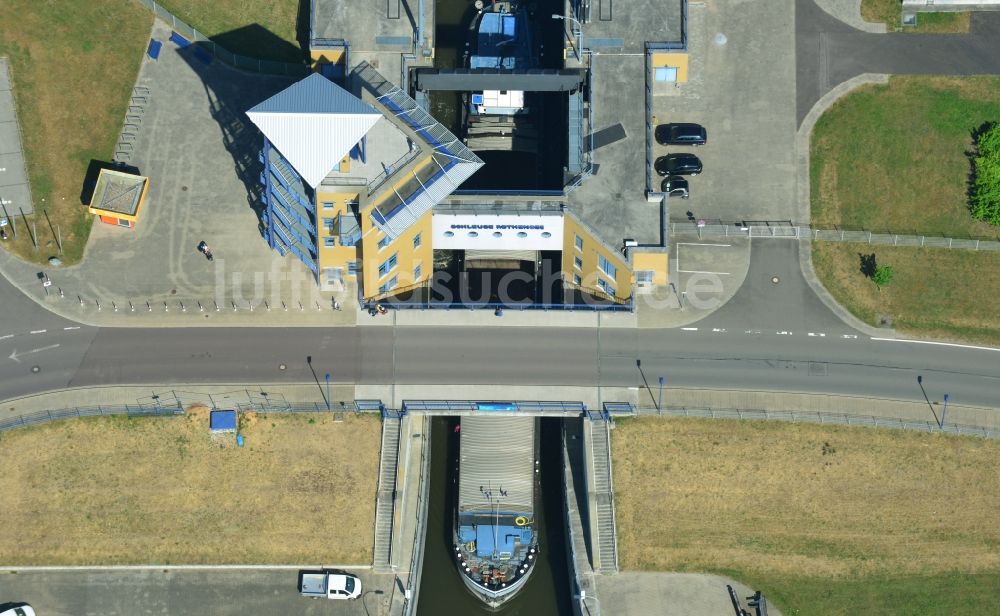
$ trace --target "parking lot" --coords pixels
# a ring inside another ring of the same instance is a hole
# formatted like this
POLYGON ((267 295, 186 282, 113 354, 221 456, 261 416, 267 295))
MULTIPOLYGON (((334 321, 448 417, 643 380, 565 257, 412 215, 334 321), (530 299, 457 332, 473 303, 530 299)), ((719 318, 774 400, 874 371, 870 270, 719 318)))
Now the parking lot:
MULTIPOLYGON (((654 158, 673 152, 692 152, 702 160, 704 171, 690 178, 690 199, 671 199, 671 219, 686 219, 688 215, 709 220, 792 220, 796 193, 795 144, 796 123, 793 0, 749 4, 735 0, 689 4, 689 81, 677 84, 653 81, 654 109, 653 124, 688 122, 701 124, 707 129, 708 143, 703 147, 654 145, 654 158)), ((661 178, 655 177, 657 189, 661 178)))

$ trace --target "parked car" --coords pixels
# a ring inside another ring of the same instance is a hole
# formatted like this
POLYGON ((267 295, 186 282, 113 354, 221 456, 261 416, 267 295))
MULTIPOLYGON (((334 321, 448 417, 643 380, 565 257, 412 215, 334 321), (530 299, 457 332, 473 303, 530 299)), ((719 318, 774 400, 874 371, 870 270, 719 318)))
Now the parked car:
POLYGON ((679 197, 685 199, 689 198, 688 180, 681 176, 668 176, 661 182, 661 191, 671 197, 679 197))
POLYGON ((679 175, 696 175, 700 174, 703 168, 702 164, 699 158, 693 154, 683 153, 673 153, 657 158, 654 163, 654 168, 658 175, 662 176, 679 175))
POLYGON ((35 612, 31 606, 27 604, 22 604, 22 605, 5 610, 0 612, 0 616, 36 616, 35 612))
POLYGON ((324 598, 340 600, 355 599, 361 595, 362 589, 361 580, 356 576, 349 574, 326 570, 313 572, 301 571, 299 578, 299 589, 301 595, 316 598, 326 597, 324 598))
POLYGON ((671 123, 659 125, 655 131, 655 138, 658 143, 662 145, 705 145, 707 142, 707 132, 705 128, 698 124, 690 123, 671 123))

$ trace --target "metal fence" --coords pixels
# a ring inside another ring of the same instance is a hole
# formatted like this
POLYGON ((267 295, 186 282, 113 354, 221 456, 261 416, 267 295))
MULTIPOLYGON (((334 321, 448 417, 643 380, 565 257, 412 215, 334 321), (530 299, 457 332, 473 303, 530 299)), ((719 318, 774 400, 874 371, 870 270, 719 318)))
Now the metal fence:
POLYGON ((933 433, 940 433, 996 439, 1000 438, 1000 429, 951 423, 941 425, 933 421, 923 421, 867 415, 855 415, 843 413, 832 413, 820 411, 771 411, 760 409, 712 409, 677 407, 664 407, 661 412, 654 408, 639 408, 636 414, 721 419, 782 421, 797 423, 827 424, 899 429, 933 433))
POLYGON ((821 229, 803 225, 773 223, 757 224, 749 222, 743 224, 735 223, 706 223, 702 226, 698 226, 698 221, 670 222, 670 236, 692 236, 717 238, 721 237, 780 238, 789 239, 862 243, 877 245, 942 248, 1000 252, 1000 239, 953 238, 938 236, 890 233, 881 233, 863 230, 821 229))
POLYGON ((158 18, 170 25, 173 30, 185 38, 198 44, 211 53, 221 61, 238 69, 277 75, 306 76, 312 71, 303 63, 291 63, 250 57, 234 53, 217 44, 205 35, 175 16, 154 0, 136 0, 142 5, 149 10, 158 18))
POLYGON ((111 405, 105 406, 100 405, 91 407, 78 407, 67 409, 35 412, 0 420, 0 432, 53 421, 72 418, 99 416, 127 416, 131 417, 170 416, 183 415, 183 409, 178 406, 160 406, 152 407, 127 405, 115 406, 111 405))

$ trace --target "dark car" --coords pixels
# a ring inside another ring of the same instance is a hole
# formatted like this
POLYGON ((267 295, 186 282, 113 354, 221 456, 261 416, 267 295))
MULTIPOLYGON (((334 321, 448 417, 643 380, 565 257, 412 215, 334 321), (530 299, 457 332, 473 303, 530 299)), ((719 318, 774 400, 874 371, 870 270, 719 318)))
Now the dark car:
POLYGON ((707 142, 707 133, 705 128, 700 125, 691 123, 672 123, 659 125, 655 131, 655 138, 658 143, 662 145, 705 145, 707 142))
POLYGON ((700 160, 696 155, 685 153, 673 153, 657 158, 654 163, 654 168, 659 176, 680 175, 696 175, 700 174, 703 168, 700 160))
POLYGON ((689 198, 689 184, 686 178, 679 176, 669 176, 664 179, 661 184, 661 191, 671 197, 679 197, 685 199, 689 198))

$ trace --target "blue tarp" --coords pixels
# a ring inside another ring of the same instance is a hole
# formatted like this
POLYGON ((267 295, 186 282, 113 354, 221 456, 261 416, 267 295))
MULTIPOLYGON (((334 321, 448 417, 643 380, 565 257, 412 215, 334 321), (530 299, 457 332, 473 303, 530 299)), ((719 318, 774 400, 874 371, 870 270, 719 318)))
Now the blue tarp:
POLYGON ((487 557, 492 555, 495 548, 498 553, 503 552, 513 553, 515 546, 515 538, 524 544, 529 543, 531 538, 531 529, 522 527, 502 525, 495 527, 491 525, 480 525, 476 527, 477 555, 481 557, 487 557), (494 544, 494 528, 496 532, 496 544, 494 544))
POLYGON ((211 431, 235 431, 237 424, 237 415, 235 410, 216 410, 210 412, 210 427, 211 431))

